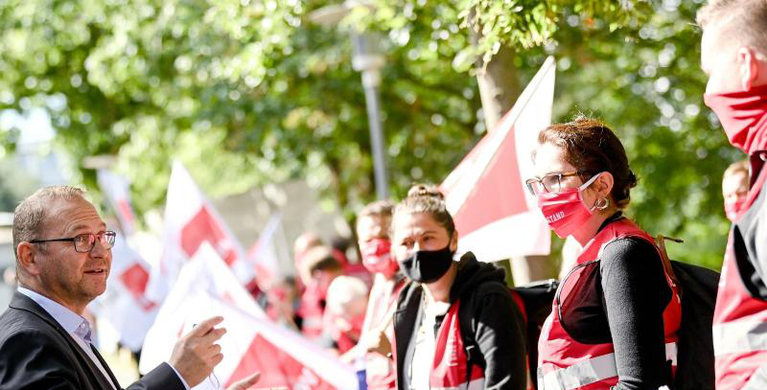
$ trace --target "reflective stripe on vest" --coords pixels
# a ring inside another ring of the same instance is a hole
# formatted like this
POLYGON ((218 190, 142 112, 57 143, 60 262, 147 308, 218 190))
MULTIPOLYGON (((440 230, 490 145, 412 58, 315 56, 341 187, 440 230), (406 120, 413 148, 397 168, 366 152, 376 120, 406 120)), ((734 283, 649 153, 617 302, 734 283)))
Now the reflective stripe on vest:
POLYGON ((430 386, 431 390, 484 390, 484 378, 480 378, 472 380, 467 384, 463 383, 456 387, 438 387, 430 386))
POLYGON ((713 326, 713 339, 715 355, 719 356, 731 353, 744 353, 767 350, 767 323, 754 321, 737 321, 735 322, 724 323, 713 326))
MULTIPOLYGON (((544 374, 541 367, 538 371, 538 386, 539 390, 571 390, 586 386, 593 383, 618 376, 614 352, 582 361, 568 367, 554 370, 544 374)), ((677 343, 667 343, 665 347, 667 360, 672 360, 672 367, 677 365, 677 343)))

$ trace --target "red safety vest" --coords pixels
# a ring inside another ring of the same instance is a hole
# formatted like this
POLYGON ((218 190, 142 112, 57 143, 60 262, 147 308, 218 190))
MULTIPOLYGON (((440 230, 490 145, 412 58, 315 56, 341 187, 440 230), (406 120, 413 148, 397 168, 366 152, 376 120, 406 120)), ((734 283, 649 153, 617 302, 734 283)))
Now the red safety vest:
MULTIPOLYGON (((557 292, 558 299, 554 299, 552 312, 544 323, 539 341, 538 390, 600 390, 607 389, 617 384, 618 376, 614 353, 613 343, 589 344, 580 343, 571 338, 560 322, 558 300, 564 302, 569 294, 580 281, 578 272, 571 272, 560 285, 557 292)), ((582 254, 578 257, 577 264, 598 260, 605 245, 614 240, 627 237, 639 237, 653 244, 657 248, 651 236, 627 219, 622 219, 606 225, 585 247, 582 254)), ((667 358, 672 361, 672 366, 676 367, 676 349, 677 333, 681 320, 681 303, 677 287, 663 267, 667 280, 674 295, 663 312, 667 358)))
POLYGON ((468 361, 461 332, 458 314, 460 305, 460 298, 451 305, 439 329, 436 341, 433 366, 429 381, 431 390, 465 390, 484 389, 484 372, 478 365, 471 365, 471 372, 467 373, 468 361))
MULTIPOLYGON (((737 390, 745 387, 756 370, 767 363, 767 301, 752 297, 743 284, 736 260, 733 231, 731 230, 722 269, 713 320, 713 339, 715 358, 716 390, 737 390)), ((741 215, 751 207, 767 179, 767 165, 761 169, 760 174, 750 192, 741 215)))

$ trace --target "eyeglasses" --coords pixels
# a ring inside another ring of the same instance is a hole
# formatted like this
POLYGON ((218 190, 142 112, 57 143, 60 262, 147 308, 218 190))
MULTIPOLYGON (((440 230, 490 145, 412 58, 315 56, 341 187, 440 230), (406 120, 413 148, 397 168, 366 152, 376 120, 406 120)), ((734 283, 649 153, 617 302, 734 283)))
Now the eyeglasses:
POLYGON ((111 249, 115 243, 116 237, 116 233, 113 231, 105 231, 95 234, 89 233, 81 234, 71 238, 61 238, 41 240, 31 240, 30 243, 62 242, 73 242, 75 250, 80 253, 86 253, 91 251, 98 240, 105 249, 111 249))
POLYGON ((525 183, 529 192, 533 195, 544 193, 556 193, 560 192, 562 188, 561 183, 562 179, 567 177, 584 175, 585 171, 572 171, 574 172, 558 173, 554 173, 546 175, 542 178, 534 178, 528 179, 525 183))

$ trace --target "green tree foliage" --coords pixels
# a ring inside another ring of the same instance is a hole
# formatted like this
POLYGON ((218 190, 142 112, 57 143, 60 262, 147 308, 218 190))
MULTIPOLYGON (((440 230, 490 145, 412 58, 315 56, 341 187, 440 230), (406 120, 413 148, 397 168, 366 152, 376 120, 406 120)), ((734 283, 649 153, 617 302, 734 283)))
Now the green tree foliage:
MULTIPOLYGON (((487 0, 435 1, 418 0, 370 1, 376 8, 357 7, 338 28, 313 25, 307 15, 329 1, 269 0, 264 1, 96 0, 84 1, 10 0, 0 3, 0 109, 28 110, 36 106, 47 107, 62 142, 78 162, 92 154, 118 154, 118 168, 131 178, 139 211, 162 205, 172 158, 183 160, 206 191, 214 196, 235 193, 264 182, 304 176, 349 212, 374 196, 367 118, 360 75, 351 68, 350 31, 364 27, 379 36, 386 63, 382 71, 381 97, 393 193, 401 195, 413 181, 441 181, 484 132, 476 81, 470 71, 506 44, 516 48, 515 64, 523 81, 529 79, 548 53, 560 58, 555 115, 565 121, 579 110, 599 116, 619 132, 641 181, 628 212, 650 231, 682 236, 689 244, 671 248, 675 257, 716 267, 720 260, 727 228, 721 211, 720 178, 726 163, 737 158, 701 101, 704 79, 697 65, 699 33, 692 24, 696 4, 669 0, 653 5, 647 2, 487 0)), ((0 132, 0 142, 12 147, 13 132, 0 132)), ((93 171, 83 170, 85 184, 95 184, 93 171)))

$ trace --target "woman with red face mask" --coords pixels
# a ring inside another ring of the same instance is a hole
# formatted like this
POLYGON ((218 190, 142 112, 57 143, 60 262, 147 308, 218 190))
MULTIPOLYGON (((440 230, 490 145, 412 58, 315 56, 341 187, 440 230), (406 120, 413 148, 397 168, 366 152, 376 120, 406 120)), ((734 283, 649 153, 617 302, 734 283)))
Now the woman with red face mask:
POLYGON ((441 193, 432 186, 417 185, 410 189, 407 198, 397 205, 392 222, 392 250, 403 272, 411 281, 401 292, 394 318, 395 345, 394 350, 397 372, 397 388, 405 390, 450 389, 525 389, 527 383, 526 354, 522 318, 505 284, 504 271, 490 264, 478 262, 471 252, 464 254, 459 261, 453 260, 458 244, 458 234, 441 193))
POLYGON ((552 313, 544 323, 539 341, 538 390, 594 390, 598 389, 633 390, 654 390, 673 383, 673 370, 676 360, 676 340, 681 318, 681 310, 679 294, 666 271, 658 248, 650 236, 621 213, 629 201, 629 191, 638 181, 629 167, 624 148, 613 132, 598 121, 586 118, 578 118, 572 122, 550 126, 539 134, 537 147, 533 156, 537 176, 526 181, 528 188, 538 199, 538 204, 551 228, 561 238, 572 236, 583 248, 575 264, 562 280, 554 300, 552 313))

